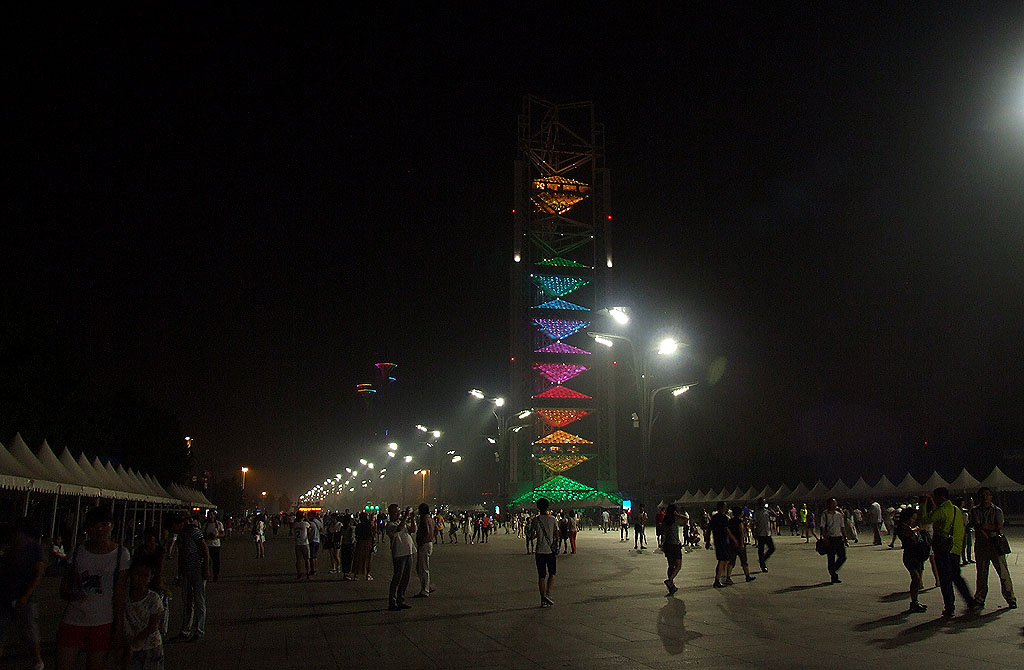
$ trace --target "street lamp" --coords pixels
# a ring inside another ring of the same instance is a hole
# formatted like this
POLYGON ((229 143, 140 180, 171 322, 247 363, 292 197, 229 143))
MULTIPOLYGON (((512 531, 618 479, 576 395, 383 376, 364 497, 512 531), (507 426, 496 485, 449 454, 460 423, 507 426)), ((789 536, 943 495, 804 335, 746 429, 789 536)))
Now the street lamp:
POLYGON ((635 375, 635 382, 640 402, 639 414, 635 415, 635 423, 641 430, 641 502, 646 502, 652 429, 657 417, 654 413, 654 401, 660 392, 668 390, 676 397, 691 389, 697 383, 679 384, 651 388, 652 376, 650 372, 651 355, 654 351, 661 356, 673 355, 684 345, 671 338, 665 338, 660 341, 656 350, 648 349, 641 352, 628 336, 597 332, 588 332, 588 335, 598 343, 608 347, 614 346, 615 340, 625 341, 630 346, 633 357, 632 367, 635 375))
POLYGON ((414 475, 421 475, 421 500, 425 499, 425 478, 430 472, 430 468, 425 468, 423 469, 418 469, 414 471, 414 475))
MULTIPOLYGON (((488 443, 498 445, 499 449, 496 453, 496 466, 498 473, 499 497, 502 493, 501 489, 507 480, 509 484, 513 481, 517 458, 514 452, 511 433, 523 428, 526 424, 517 424, 513 421, 523 421, 532 415, 533 411, 528 409, 517 412, 508 412, 504 409, 506 402, 503 397, 493 397, 490 401, 494 406, 492 413, 496 419, 498 432, 497 437, 487 437, 488 443), (501 476, 501 458, 503 454, 506 460, 508 469, 506 478, 501 476)), ((472 389, 469 394, 479 399, 483 399, 487 396, 480 389, 472 389)))
POLYGON ((245 485, 245 476, 249 469, 248 467, 241 467, 241 489, 243 489, 244 491, 245 485))

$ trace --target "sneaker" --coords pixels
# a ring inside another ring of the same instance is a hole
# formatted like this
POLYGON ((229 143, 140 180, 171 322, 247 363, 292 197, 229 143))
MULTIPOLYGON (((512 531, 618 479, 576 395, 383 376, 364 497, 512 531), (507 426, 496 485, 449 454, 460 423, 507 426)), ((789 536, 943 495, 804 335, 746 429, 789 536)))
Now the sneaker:
POLYGON ((417 598, 424 598, 429 596, 429 594, 424 592, 419 592, 412 597, 417 598))
POLYGON ((428 589, 428 594, 430 593, 434 593, 436 590, 436 588, 432 586, 428 589))
POLYGON ((400 607, 396 604, 391 604, 387 607, 389 611, 399 611, 403 608, 400 607))
POLYGON ((834 584, 839 584, 843 582, 837 577, 835 577, 831 579, 831 583, 834 584))
POLYGON ((34 670, 44 670, 44 663, 41 659, 34 664, 33 669, 34 670))
POLYGON ((716 580, 713 584, 714 589, 715 588, 724 588, 726 585, 716 580))
POLYGON ((980 610, 984 608, 984 602, 973 601, 967 605, 968 611, 976 611, 980 610))
POLYGON ((955 615, 955 611, 952 609, 944 609, 940 615, 944 618, 951 618, 955 615))
POLYGON ((927 611, 927 606, 923 604, 917 603, 912 603, 908 610, 908 613, 922 613, 927 611))
POLYGON ((371 574, 367 574, 366 576, 366 580, 368 581, 372 581, 373 579, 372 575, 371 574))
POLYGON ((403 601, 403 602, 398 603, 398 607, 401 609, 410 609, 413 607, 407 603, 403 601))
POLYGON ((547 601, 542 599, 540 605, 541 608, 546 608, 551 607, 551 606, 547 601))
POLYGON ((753 576, 747 576, 745 580, 748 583, 753 581, 757 578, 753 576))
POLYGON ((329 574, 337 574, 338 571, 334 569, 330 569, 329 572, 329 574))
POLYGON ((766 573, 768 572, 768 568, 766 567, 761 567, 761 571, 762 573, 766 573))
POLYGON ((1017 603, 1018 602, 1015 601, 1007 603, 1007 607, 1010 609, 1017 609, 1017 603))
POLYGON ((733 580, 729 577, 727 577, 723 583, 726 586, 732 585, 734 584, 733 580))
POLYGON ((543 597, 542 595, 542 600, 546 602, 549 606, 553 606, 555 604, 552 598, 548 595, 544 595, 543 597))

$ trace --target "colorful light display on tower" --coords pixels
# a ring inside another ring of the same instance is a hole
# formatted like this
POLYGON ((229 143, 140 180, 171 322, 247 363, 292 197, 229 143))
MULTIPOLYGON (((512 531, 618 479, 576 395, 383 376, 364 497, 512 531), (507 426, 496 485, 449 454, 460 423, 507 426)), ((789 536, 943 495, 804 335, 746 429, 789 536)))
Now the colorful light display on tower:
POLYGON ((527 95, 519 124, 519 155, 515 165, 514 247, 512 257, 512 406, 533 408, 532 435, 526 441, 527 430, 514 436, 509 447, 506 492, 515 500, 536 500, 536 491, 548 491, 550 500, 580 500, 617 489, 613 416, 610 410, 613 395, 611 370, 588 361, 591 352, 578 345, 589 341, 585 334, 594 313, 607 307, 611 262, 610 235, 609 172, 604 166, 603 127, 595 122, 592 103, 555 104, 527 95), (572 469, 582 481, 576 481, 560 474, 572 469), (562 429, 572 424, 572 433, 562 429))

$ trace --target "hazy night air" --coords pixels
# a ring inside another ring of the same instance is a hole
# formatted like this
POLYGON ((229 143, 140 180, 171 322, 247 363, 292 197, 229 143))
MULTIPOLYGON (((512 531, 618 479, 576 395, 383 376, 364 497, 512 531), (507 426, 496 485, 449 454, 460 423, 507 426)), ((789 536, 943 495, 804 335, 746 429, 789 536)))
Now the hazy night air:
MULTIPOLYGON (((462 455, 457 484, 467 500, 492 484, 495 466, 484 436, 494 421, 466 392, 509 393, 509 281, 517 114, 526 93, 556 102, 591 101, 606 133, 606 164, 612 176, 614 304, 630 308, 629 336, 653 344, 667 334, 689 345, 654 375, 666 382, 699 381, 681 402, 665 400, 652 440, 653 473, 666 495, 699 488, 875 478, 987 472, 996 464, 1019 481, 1024 465, 1024 14, 1019 2, 971 7, 698 11, 654 23, 612 14, 500 21, 468 12, 456 22, 423 9, 367 16, 349 25, 209 8, 200 16, 106 13, 24 17, 4 64, 10 99, 6 152, 11 167, 2 248, 5 344, 26 329, 69 342, 75 369, 54 363, 24 384, 38 389, 72 374, 79 395, 106 394, 128 386, 179 419, 200 467, 225 477, 248 465, 247 487, 297 495, 347 465, 424 425, 443 429, 445 445, 462 455), (371 426, 355 384, 375 382, 380 361, 394 361, 386 418, 371 426)), ((630 380, 619 378, 619 481, 637 478, 630 380)), ((17 427, 4 416, 2 442, 21 429, 32 448, 45 436, 57 450, 65 445, 45 425, 17 427)), ((20 378, 0 383, 7 400, 22 387, 20 378)))

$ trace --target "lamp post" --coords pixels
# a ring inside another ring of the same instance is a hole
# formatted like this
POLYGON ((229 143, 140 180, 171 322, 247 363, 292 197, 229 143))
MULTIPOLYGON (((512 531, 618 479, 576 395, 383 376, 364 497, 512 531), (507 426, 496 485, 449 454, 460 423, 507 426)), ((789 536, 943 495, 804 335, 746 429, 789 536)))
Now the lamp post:
POLYGON ((433 451, 434 459, 433 457, 434 465, 432 475, 435 479, 434 484, 434 489, 436 496, 438 505, 441 505, 442 491, 442 457, 441 450, 437 443, 443 434, 441 430, 434 429, 430 429, 421 424, 417 424, 415 428, 425 434, 426 441, 424 443, 427 447, 433 451))
POLYGON ((635 375, 635 383, 640 401, 638 414, 634 415, 635 424, 641 431, 640 478, 640 502, 645 503, 648 493, 648 476, 652 432, 654 423, 657 417, 654 413, 654 403, 657 395, 663 391, 671 390, 674 396, 678 396, 698 384, 694 383, 669 385, 651 389, 652 376, 650 372, 652 353, 661 356, 674 354, 682 345, 671 338, 666 338, 660 341, 657 349, 650 348, 641 352, 628 336, 599 332, 587 332, 598 343, 611 348, 617 339, 629 344, 633 359, 632 367, 635 375))
POLYGON ((414 475, 421 475, 421 500, 425 498, 425 481, 426 477, 430 474, 430 468, 425 468, 423 469, 418 469, 414 471, 414 475))
POLYGON ((250 470, 248 469, 250 468, 242 466, 244 467, 241 467, 241 489, 244 490, 245 486, 245 477, 246 473, 250 470))
MULTIPOLYGON (((489 399, 493 406, 491 410, 497 422, 497 439, 487 438, 491 443, 497 445, 498 449, 495 453, 496 466, 498 470, 498 494, 500 498, 503 493, 511 495, 511 491, 506 490, 512 481, 517 458, 513 452, 512 435, 527 425, 523 423, 514 423, 514 421, 524 421, 532 414, 532 410, 527 409, 516 412, 509 412, 505 410, 505 400, 502 396, 489 399), (504 478, 501 473, 501 458, 506 460, 506 470, 504 478)), ((469 394, 479 399, 487 398, 485 393, 478 389, 472 389, 469 394)))

